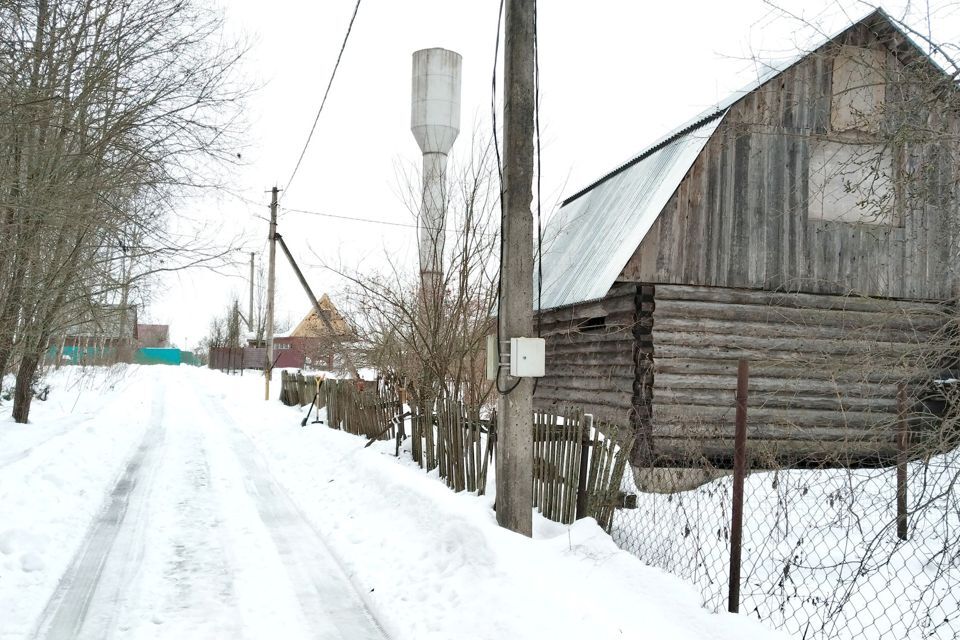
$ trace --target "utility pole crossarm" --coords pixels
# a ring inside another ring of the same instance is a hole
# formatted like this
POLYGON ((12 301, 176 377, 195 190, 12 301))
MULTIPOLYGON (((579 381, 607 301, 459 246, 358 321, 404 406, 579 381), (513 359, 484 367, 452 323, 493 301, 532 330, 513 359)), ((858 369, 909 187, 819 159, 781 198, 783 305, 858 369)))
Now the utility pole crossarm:
POLYGON ((336 347, 344 361, 350 373, 356 380, 360 380, 360 376, 351 356, 346 348, 336 335, 336 331, 306 280, 303 274, 285 243, 281 235, 274 233, 275 237, 295 272, 301 285, 304 289, 318 315, 331 334, 331 340, 336 347))

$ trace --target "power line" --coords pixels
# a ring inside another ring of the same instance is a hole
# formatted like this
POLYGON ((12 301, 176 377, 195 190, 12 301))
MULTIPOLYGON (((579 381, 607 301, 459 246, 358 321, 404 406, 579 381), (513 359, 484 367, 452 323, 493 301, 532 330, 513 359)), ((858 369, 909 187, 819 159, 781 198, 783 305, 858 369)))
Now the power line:
POLYGON ((254 200, 244 196, 239 193, 224 186, 217 186, 216 190, 224 193, 244 203, 260 208, 269 208, 269 204, 265 204, 261 201, 254 200))
POLYGON ((283 190, 284 194, 289 190, 291 184, 296 176, 316 129, 321 114, 327 100, 348 40, 360 5, 361 0, 357 0, 351 17, 339 52, 320 105, 318 109, 314 120, 293 171, 283 190))
POLYGON ((305 214, 357 222, 361 222, 417 229, 419 225, 408 223, 395 222, 373 219, 347 216, 308 210, 289 208, 284 208, 285 212, 305 214))
MULTIPOLYGON (((283 212, 296 213, 325 217, 355 222, 360 222, 383 225, 417 229, 424 228, 417 224, 396 222, 358 217, 347 216, 317 211, 307 210, 292 208, 285 208, 283 212)), ((494 236, 498 234, 494 233, 477 231, 473 229, 455 228, 450 228, 451 231, 458 232, 462 232, 469 231, 472 235, 494 236)), ((424 227, 430 231, 437 231, 441 229, 435 228, 424 227)))

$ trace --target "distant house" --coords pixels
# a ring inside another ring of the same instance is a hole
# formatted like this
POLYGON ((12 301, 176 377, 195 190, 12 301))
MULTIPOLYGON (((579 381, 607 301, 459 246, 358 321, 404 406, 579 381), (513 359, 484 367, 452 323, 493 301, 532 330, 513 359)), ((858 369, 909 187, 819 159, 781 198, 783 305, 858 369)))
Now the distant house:
POLYGON ((137 339, 140 347, 147 348, 164 348, 169 347, 169 325, 161 324, 137 324, 137 339))
POLYGON ((92 306, 78 319, 74 320, 64 331, 64 340, 66 345, 73 346, 84 344, 107 346, 115 346, 119 344, 132 345, 138 337, 137 308, 134 304, 126 306, 106 304, 92 306))
MULTIPOLYGON (((318 301, 332 328, 332 332, 318 315, 316 310, 311 310, 289 334, 275 341, 275 345, 291 345, 288 347, 303 352, 307 363, 316 368, 331 370, 340 364, 337 357, 336 342, 346 343, 353 342, 355 334, 353 330, 332 302, 326 293, 318 301)), ((280 346, 276 348, 288 348, 285 346, 280 346)))
MULTIPOLYGON (((355 332, 330 299, 327 294, 323 294, 319 303, 332 327, 332 333, 313 308, 291 331, 274 336, 276 367, 288 367, 332 370, 341 366, 335 346, 337 342, 349 344, 355 340, 355 332)), ((264 340, 249 339, 248 344, 252 347, 266 347, 264 340)))
POLYGON ((949 265, 957 246, 944 220, 957 218, 955 137, 914 144, 890 134, 907 118, 948 118, 956 131, 957 114, 939 110, 936 101, 904 114, 904 74, 942 75, 942 71, 879 9, 791 63, 771 71, 757 83, 687 123, 565 201, 545 229, 541 322, 547 345, 546 377, 539 380, 534 401, 540 407, 572 402, 604 419, 632 425, 639 435, 631 458, 636 465, 681 466, 702 463, 728 468, 731 461, 737 360, 747 358, 752 368, 748 433, 755 460, 788 465, 884 465, 896 458, 897 384, 916 360, 918 348, 943 326, 942 305, 956 298, 958 288, 949 265), (903 191, 904 175, 929 196, 907 199, 903 191))
POLYGON ((138 336, 137 307, 133 305, 93 304, 63 330, 58 343, 51 342, 51 357, 57 361, 92 363, 124 361, 129 361, 136 346, 138 336))

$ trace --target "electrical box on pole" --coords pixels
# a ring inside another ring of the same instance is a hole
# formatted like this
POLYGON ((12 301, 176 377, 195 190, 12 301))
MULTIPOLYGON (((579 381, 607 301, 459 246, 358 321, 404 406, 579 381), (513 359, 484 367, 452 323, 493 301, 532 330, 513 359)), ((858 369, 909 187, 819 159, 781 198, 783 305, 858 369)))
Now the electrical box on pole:
POLYGON ((541 338, 533 338, 518 337, 510 339, 510 375, 514 377, 543 377, 545 373, 545 340, 541 338))
POLYGON ((543 377, 545 373, 545 340, 541 338, 527 338, 523 337, 511 338, 504 343, 509 345, 509 351, 498 350, 496 334, 487 335, 486 352, 486 379, 492 381, 497 379, 498 371, 502 368, 507 368, 510 376, 518 378, 529 377, 543 377), (506 363, 500 361, 501 354, 506 354, 507 358, 506 363))

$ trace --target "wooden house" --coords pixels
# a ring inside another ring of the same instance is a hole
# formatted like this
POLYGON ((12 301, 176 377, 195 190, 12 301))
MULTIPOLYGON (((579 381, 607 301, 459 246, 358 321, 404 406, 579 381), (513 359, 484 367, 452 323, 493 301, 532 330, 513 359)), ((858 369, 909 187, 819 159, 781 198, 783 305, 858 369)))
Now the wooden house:
POLYGON ((535 406, 573 403, 605 420, 631 424, 640 432, 631 458, 635 465, 729 467, 732 458, 737 360, 745 357, 751 366, 748 436, 755 465, 888 465, 895 457, 899 382, 910 381, 911 408, 939 365, 929 341, 945 328, 945 311, 958 293, 951 263, 957 252, 957 118, 949 106, 957 86, 879 9, 794 61, 769 72, 758 82, 666 136, 629 161, 564 201, 545 229, 540 322, 547 345, 546 376, 536 385, 535 406))
MULTIPOLYGON (((288 333, 275 335, 274 342, 278 367, 295 368, 304 368, 334 370, 343 367, 337 354, 336 343, 349 344, 355 340, 355 332, 348 322, 339 311, 326 293, 318 301, 333 329, 333 333, 318 315, 315 309, 311 309, 297 325, 288 333)), ((265 340, 248 339, 248 347, 261 348, 266 347, 265 340)))
POLYGON ((163 324, 151 324, 137 323, 137 341, 140 348, 167 348, 170 346, 169 335, 169 325, 163 324))

